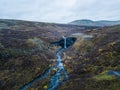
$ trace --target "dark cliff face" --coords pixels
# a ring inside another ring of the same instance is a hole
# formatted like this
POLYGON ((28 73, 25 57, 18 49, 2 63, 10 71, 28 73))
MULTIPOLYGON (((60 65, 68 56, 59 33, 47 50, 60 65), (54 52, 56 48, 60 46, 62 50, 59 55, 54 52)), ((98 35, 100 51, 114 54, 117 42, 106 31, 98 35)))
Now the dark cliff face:
MULTIPOLYGON (((66 38, 66 46, 68 49, 68 47, 73 45, 77 39, 74 37, 70 37, 66 38)), ((52 42, 51 44, 55 45, 60 46, 63 48, 64 48, 64 40, 63 37, 60 41, 52 42)))

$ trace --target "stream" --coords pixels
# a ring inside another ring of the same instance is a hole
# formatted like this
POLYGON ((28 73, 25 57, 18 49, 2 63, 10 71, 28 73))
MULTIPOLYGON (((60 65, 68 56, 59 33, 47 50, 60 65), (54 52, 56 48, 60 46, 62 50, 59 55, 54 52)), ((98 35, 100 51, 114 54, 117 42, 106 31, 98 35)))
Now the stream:
MULTIPOLYGON (((50 79, 48 85, 47 90, 56 90, 56 88, 62 84, 67 80, 69 79, 69 76, 66 70, 65 70, 62 60, 63 62, 62 57, 62 55, 61 55, 64 51, 65 49, 72 45, 73 45, 76 40, 76 39, 72 37, 68 38, 67 38, 63 36, 61 40, 56 42, 52 42, 52 44, 57 45, 62 47, 59 49, 58 50, 56 53, 56 63, 48 69, 41 75, 39 75, 39 76, 35 78, 31 81, 23 85, 19 90, 26 90, 33 84, 38 81, 42 80, 43 78, 47 78, 50 73, 53 69, 55 69, 55 73, 50 76, 50 79)), ((115 75, 119 77, 120 77, 120 72, 119 72, 112 70, 108 72, 108 75, 115 75)), ((87 39, 85 40, 89 40, 89 38, 93 38, 91 36, 87 36, 83 38, 87 39)))
POLYGON ((120 72, 112 70, 111 69, 108 73, 108 75, 114 75, 120 77, 120 72))
POLYGON ((50 78, 50 79, 47 90, 56 90, 57 87, 62 84, 67 80, 68 80, 69 76, 67 72, 64 67, 63 63, 62 62, 61 54, 63 53, 66 48, 68 48, 66 44, 67 43, 66 39, 67 38, 63 36, 62 38, 64 41, 64 47, 61 47, 56 53, 56 59, 57 63, 53 66, 52 66, 41 75, 39 75, 39 76, 35 78, 31 81, 23 85, 19 90, 25 90, 31 86, 31 85, 37 81, 44 79, 42 78, 47 78, 48 74, 53 70, 54 67, 56 70, 56 71, 50 78))

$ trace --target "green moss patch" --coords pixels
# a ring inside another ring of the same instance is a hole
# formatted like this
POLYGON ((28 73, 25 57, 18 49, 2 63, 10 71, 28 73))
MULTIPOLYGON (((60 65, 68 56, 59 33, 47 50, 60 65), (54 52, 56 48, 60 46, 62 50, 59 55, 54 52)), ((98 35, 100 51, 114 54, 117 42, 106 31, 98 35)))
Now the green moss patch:
POLYGON ((112 75, 108 75, 107 72, 108 71, 105 71, 101 73, 100 74, 93 77, 95 80, 114 80, 115 78, 116 77, 112 75))

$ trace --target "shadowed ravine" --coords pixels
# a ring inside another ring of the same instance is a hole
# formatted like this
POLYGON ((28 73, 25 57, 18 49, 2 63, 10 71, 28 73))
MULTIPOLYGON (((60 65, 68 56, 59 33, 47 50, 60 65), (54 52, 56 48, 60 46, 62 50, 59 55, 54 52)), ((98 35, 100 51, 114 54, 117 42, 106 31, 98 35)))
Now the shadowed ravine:
POLYGON ((55 90, 56 88, 67 80, 68 80, 68 76, 69 78, 67 71, 66 71, 62 62, 61 55, 64 50, 70 46, 73 45, 76 40, 77 39, 73 37, 67 38, 63 36, 63 38, 58 42, 54 42, 51 44, 56 44, 56 43, 60 46, 62 47, 56 52, 56 56, 57 62, 54 66, 52 66, 41 75, 39 75, 39 76, 35 78, 31 81, 21 87, 19 90, 25 90, 31 86, 31 85, 37 81, 38 81, 44 78, 47 78, 48 75, 54 67, 56 69, 56 71, 50 78, 49 84, 48 85, 48 89, 46 90, 55 90))

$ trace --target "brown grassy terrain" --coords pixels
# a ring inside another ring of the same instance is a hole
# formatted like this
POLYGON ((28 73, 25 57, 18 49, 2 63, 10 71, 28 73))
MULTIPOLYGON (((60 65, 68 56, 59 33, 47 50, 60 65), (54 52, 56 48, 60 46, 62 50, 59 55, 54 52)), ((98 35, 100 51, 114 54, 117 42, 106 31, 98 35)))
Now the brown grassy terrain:
POLYGON ((70 76, 70 80, 63 85, 59 90, 119 90, 120 88, 120 77, 115 76, 111 76, 107 74, 109 70, 111 70, 120 71, 120 32, 120 26, 118 25, 119 26, 105 27, 107 28, 96 29, 89 31, 84 32, 87 34, 93 35, 94 36, 91 40, 85 41, 87 40, 78 39, 78 40, 74 45, 74 46, 70 51, 72 50, 73 51, 72 55, 68 50, 68 55, 66 61, 66 67, 68 71, 70 76))
MULTIPOLYGON (((6 20, 0 20, 0 89, 3 90, 18 90, 21 86, 30 81, 34 78, 43 73, 54 63, 55 59, 55 52, 58 48, 59 47, 54 47, 50 45, 50 42, 59 40, 63 35, 69 36, 73 33, 78 33, 82 32, 86 34, 93 35, 93 38, 89 40, 85 40, 77 35, 77 40, 75 44, 71 47, 65 51, 66 55, 66 60, 64 61, 64 65, 70 76, 69 80, 62 85, 58 87, 58 90, 120 90, 120 78, 115 76, 111 76, 107 75, 108 70, 113 70, 120 71, 120 28, 119 24, 118 26, 107 27, 96 29, 96 27, 89 27, 81 26, 58 24, 48 23, 30 22, 26 21, 6 20)), ((46 89, 48 85, 49 77, 46 79, 44 79, 35 83, 27 90, 46 90, 46 89)), ((51 73, 51 74, 54 73, 54 69, 51 73)))

